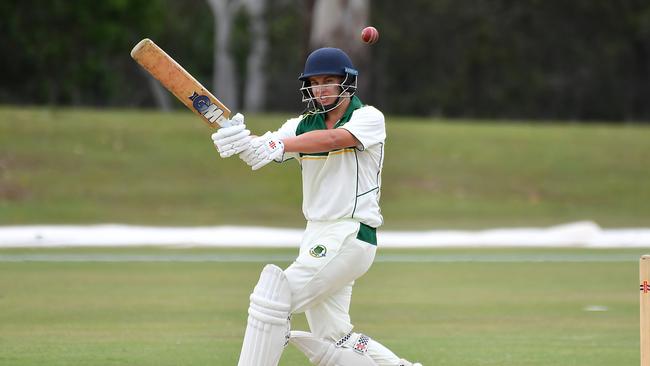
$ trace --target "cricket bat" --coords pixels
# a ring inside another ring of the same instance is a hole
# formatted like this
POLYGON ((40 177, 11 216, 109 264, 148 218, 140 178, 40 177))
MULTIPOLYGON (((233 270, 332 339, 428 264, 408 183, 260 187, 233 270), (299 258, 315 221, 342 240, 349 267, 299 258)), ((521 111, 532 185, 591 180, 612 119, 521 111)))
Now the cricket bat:
POLYGON ((207 125, 212 128, 226 127, 231 114, 230 110, 204 87, 178 63, 152 41, 146 38, 135 45, 131 52, 131 57, 137 62, 187 107, 202 118, 207 125))

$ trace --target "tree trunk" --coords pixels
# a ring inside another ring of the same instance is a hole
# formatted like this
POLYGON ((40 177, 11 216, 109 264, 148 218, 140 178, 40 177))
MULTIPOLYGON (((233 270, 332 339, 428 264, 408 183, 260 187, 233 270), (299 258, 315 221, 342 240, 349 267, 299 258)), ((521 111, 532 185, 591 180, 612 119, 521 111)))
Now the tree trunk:
POLYGON ((230 52, 230 41, 232 28, 232 24, 236 11, 241 4, 241 0, 207 0, 214 15, 215 39, 214 50, 213 83, 213 93, 229 108, 235 112, 239 107, 238 92, 238 86, 233 58, 230 52))
POLYGON ((358 83, 360 93, 368 92, 371 78, 369 60, 370 48, 360 40, 360 34, 362 29, 369 24, 370 13, 369 0, 316 0, 313 10, 312 24, 310 38, 310 46, 312 50, 322 47, 337 47, 345 51, 352 59, 355 66, 360 72, 358 83))
POLYGON ((266 5, 266 0, 247 0, 247 7, 251 20, 251 27, 250 31, 251 37, 251 48, 247 63, 247 76, 245 92, 245 102, 244 106, 246 111, 255 112, 259 112, 264 108, 266 93, 266 70, 265 70, 268 45, 268 31, 264 17, 266 5))
POLYGON ((170 99, 169 92, 162 86, 158 80, 157 80, 142 68, 138 68, 147 80, 151 94, 153 95, 156 106, 162 111, 167 112, 172 109, 172 104, 170 99))

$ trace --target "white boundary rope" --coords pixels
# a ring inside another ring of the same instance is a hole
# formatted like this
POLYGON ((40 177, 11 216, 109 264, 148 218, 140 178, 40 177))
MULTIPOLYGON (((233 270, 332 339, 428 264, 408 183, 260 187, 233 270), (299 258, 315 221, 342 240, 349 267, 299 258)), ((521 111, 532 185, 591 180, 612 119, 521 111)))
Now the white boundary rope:
MULTIPOLYGON (((80 226, 66 225, 0 226, 0 248, 33 247, 82 247, 162 246, 225 247, 279 247, 294 248, 299 245, 303 230, 297 229, 233 226, 197 227, 159 227, 110 224, 80 226)), ((450 230, 415 231, 402 231, 378 230, 379 247, 394 248, 463 247, 577 247, 600 248, 631 248, 650 247, 650 228, 637 228, 603 229, 593 222, 585 221, 544 228, 506 228, 470 231, 450 230)))

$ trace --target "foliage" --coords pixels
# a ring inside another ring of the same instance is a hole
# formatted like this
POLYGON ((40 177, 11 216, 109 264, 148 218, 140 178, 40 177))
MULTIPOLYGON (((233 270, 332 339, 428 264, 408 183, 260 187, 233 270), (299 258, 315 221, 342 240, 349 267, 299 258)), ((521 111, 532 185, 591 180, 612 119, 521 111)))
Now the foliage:
POLYGON ((165 13, 161 1, 137 0, 107 0, 91 4, 84 1, 68 1, 56 0, 36 4, 23 1, 3 1, 0 5, 0 13, 5 14, 6 21, 0 23, 0 33, 6 42, 0 42, 0 54, 4 55, 0 60, 4 80, 0 89, 0 97, 3 102, 25 104, 39 103, 80 105, 87 104, 96 105, 129 104, 123 92, 128 82, 128 70, 131 62, 128 58, 129 46, 134 44, 145 28, 154 35, 161 31, 161 25, 157 20, 165 13))
MULTIPOLYGON (((367 102, 378 105, 386 112, 411 115, 460 117, 632 121, 650 121, 650 17, 650 2, 643 0, 582 0, 578 1, 502 0, 491 1, 475 0, 414 0, 409 2, 377 1, 372 3, 371 17, 381 34, 380 42, 372 47, 373 64, 361 74, 370 79, 370 88, 361 92, 367 102)), ((128 57, 129 50, 140 38, 154 38, 205 85, 212 77, 214 23, 205 1, 179 0, 106 0, 93 5, 79 0, 42 2, 36 6, 26 1, 8 0, 0 3, 0 11, 6 18, 0 25, 0 66, 4 70, 0 87, 0 103, 107 106, 153 106, 145 76, 128 57)), ((308 51, 307 47, 310 0, 268 1, 267 8, 270 47, 266 67, 268 74, 267 109, 275 111, 299 111, 296 76, 308 51)), ((238 14, 232 45, 239 76, 244 75, 249 42, 248 20, 244 14, 238 14)))
POLYGON ((436 1, 414 0, 405 8, 401 2, 374 2, 374 21, 382 32, 381 46, 376 47, 376 58, 381 72, 377 97, 386 109, 406 114, 479 117, 503 117, 516 118, 633 120, 650 118, 650 104, 646 102, 650 87, 650 2, 639 0, 612 1, 606 0, 574 1, 505 0, 493 1, 472 0, 456 1, 440 0, 436 1))

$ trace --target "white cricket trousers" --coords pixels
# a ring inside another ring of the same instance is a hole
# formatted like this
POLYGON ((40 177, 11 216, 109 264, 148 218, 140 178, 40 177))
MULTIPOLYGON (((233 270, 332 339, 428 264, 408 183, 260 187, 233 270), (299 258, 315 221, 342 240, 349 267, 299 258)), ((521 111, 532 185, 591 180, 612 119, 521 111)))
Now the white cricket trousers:
POLYGON ((357 239, 360 223, 349 218, 335 221, 317 222, 308 222, 301 244, 298 257, 285 271, 292 293, 292 313, 305 313, 311 332, 318 337, 336 341, 351 331, 353 327, 351 323, 349 312, 353 285, 355 280, 367 272, 373 262, 377 246, 357 239))

